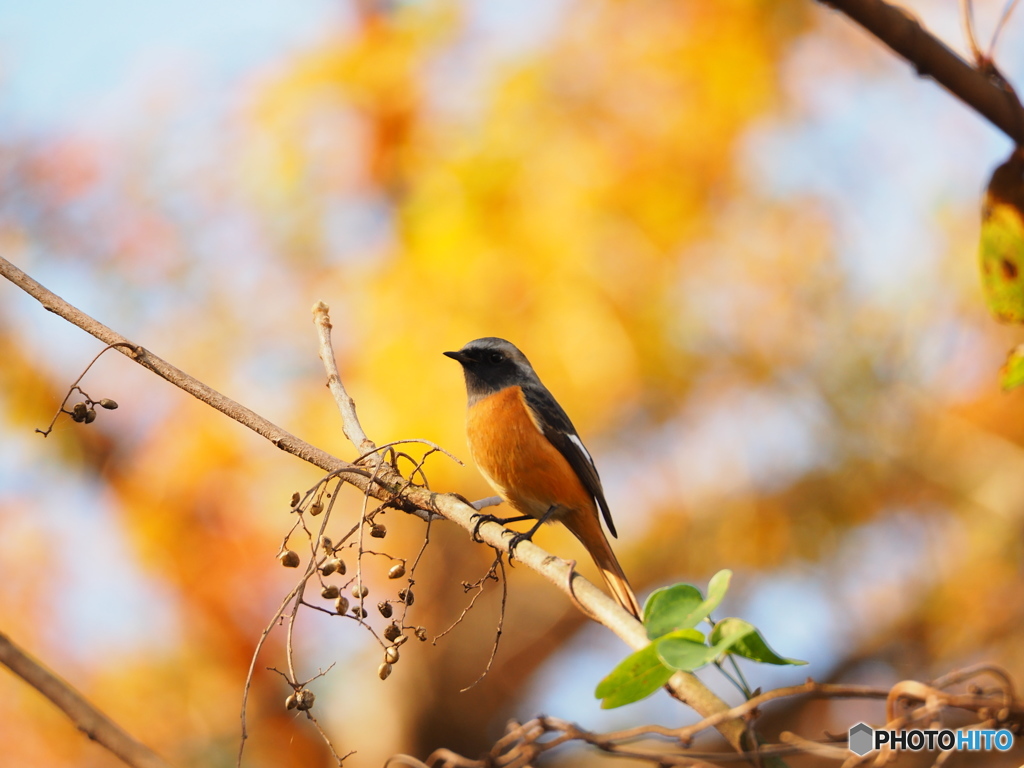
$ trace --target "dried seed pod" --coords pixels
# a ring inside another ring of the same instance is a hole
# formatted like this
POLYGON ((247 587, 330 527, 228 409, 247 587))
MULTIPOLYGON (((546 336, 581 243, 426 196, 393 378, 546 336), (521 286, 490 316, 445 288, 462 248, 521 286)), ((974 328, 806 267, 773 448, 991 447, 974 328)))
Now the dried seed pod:
POLYGON ((395 664, 399 659, 399 652, 397 646, 390 646, 385 649, 385 661, 390 664, 395 664))
POLYGON ((378 669, 378 675, 381 680, 386 680, 390 675, 392 671, 392 665, 386 662, 382 663, 378 669))
POLYGON ((312 503, 309 509, 309 513, 313 516, 319 516, 323 511, 323 504, 319 501, 312 503))
POLYGON ((405 575, 406 571, 404 563, 399 563, 394 565, 389 569, 388 574, 388 579, 397 579, 402 577, 405 575))
POLYGON ((98 404, 105 409, 113 410, 118 408, 118 403, 114 400, 107 398, 103 398, 98 404))
POLYGON ((384 538, 387 532, 386 528, 383 524, 375 523, 371 527, 370 536, 376 538, 384 538))
POLYGON ((337 559, 329 559, 321 566, 320 571, 323 576, 328 576, 339 570, 339 565, 341 561, 337 559))
POLYGON ((383 634, 386 640, 398 643, 399 637, 404 640, 405 636, 403 635, 400 627, 396 623, 392 622, 384 629, 383 634))
POLYGON ((347 569, 346 565, 344 561, 340 559, 336 559, 337 567, 337 572, 342 575, 346 574, 347 569))
POLYGON ((410 638, 403 634, 396 638, 393 638, 394 645, 397 647, 402 645, 410 638))
POLYGON ((298 554, 291 550, 285 550, 278 555, 278 558, 284 567, 293 568, 298 567, 300 563, 300 559, 298 554))
POLYGON ((290 502, 290 506, 294 508, 300 503, 301 497, 298 492, 293 492, 290 502))
POLYGON ((366 610, 360 606, 356 606, 352 608, 352 614, 357 618, 362 619, 366 618, 367 614, 366 610))
POLYGON ((352 587, 352 594, 355 598, 360 599, 364 598, 368 595, 369 591, 365 585, 358 584, 352 587))
POLYGON ((421 641, 427 641, 427 632, 426 627, 420 626, 415 629, 415 634, 417 638, 421 641))
POLYGON ((414 595, 410 587, 399 591, 398 594, 398 598, 407 605, 409 606, 413 605, 414 601, 414 595))
POLYGON ((75 422, 80 423, 84 421, 89 407, 83 402, 79 402, 74 405, 71 412, 71 417, 75 422))
POLYGON ((390 618, 393 613, 393 609, 391 604, 387 601, 383 601, 376 604, 379 611, 384 618, 390 618))
POLYGON ((298 703, 298 698, 294 692, 288 696, 285 703, 288 710, 295 709, 298 703))
POLYGON ((343 615, 348 612, 349 606, 349 602, 347 598, 343 596, 338 596, 335 601, 335 610, 339 615, 343 615))
POLYGON ((333 585, 326 585, 321 589, 321 594, 324 599, 334 599, 339 597, 339 590, 337 586, 333 585))
MULTIPOLYGON (((331 538, 327 536, 323 536, 321 540, 321 545, 325 553, 332 554, 334 549, 333 542, 331 538)), ((344 570, 341 571, 344 573, 344 570)))
POLYGON ((87 411, 84 418, 84 423, 89 424, 95 421, 97 415, 95 409, 90 408, 87 411))
POLYGON ((315 701, 315 696, 312 691, 303 688, 296 693, 297 702, 296 706, 299 711, 306 711, 311 709, 315 701))

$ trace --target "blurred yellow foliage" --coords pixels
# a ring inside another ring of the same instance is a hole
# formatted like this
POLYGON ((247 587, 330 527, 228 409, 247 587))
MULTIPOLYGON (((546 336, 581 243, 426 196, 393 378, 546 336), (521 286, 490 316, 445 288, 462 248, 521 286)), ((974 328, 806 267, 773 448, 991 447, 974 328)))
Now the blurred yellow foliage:
MULTIPOLYGON (((730 567, 737 573, 734 594, 750 595, 774 577, 800 579, 845 622, 827 629, 845 640, 828 664, 887 663, 894 676, 930 675, 985 652, 1019 674, 1020 579, 1020 401, 948 394, 941 386, 1001 343, 977 333, 971 308, 958 305, 959 272, 938 270, 946 288, 916 284, 896 306, 857 293, 827 206, 814 199, 768 199, 752 185, 741 144, 752 128, 788 109, 782 68, 807 23, 807 2, 600 0, 565 5, 548 30, 516 48, 490 50, 477 5, 456 2, 354 5, 347 21, 257 80, 215 176, 201 178, 202 217, 179 215, 173 185, 146 187, 146 165, 120 166, 121 145, 62 143, 67 178, 41 153, 8 173, 27 213, 0 232, 27 259, 102 244, 93 300, 114 317, 133 317, 188 370, 317 444, 351 459, 317 361, 306 308, 319 298, 330 303, 342 372, 371 439, 431 439, 466 459, 462 372, 440 354, 479 336, 502 335, 521 348, 568 411, 599 462, 622 538, 615 546, 638 591, 730 567), (222 241, 207 232, 236 207, 259 221, 258 238, 222 241), (973 340, 930 364, 937 310, 973 340), (912 669, 900 639, 919 638, 912 669), (83 198, 109 217, 72 207, 83 198)), ((318 474, 153 380, 151 393, 119 381, 136 400, 86 429, 64 422, 36 456, 85 473, 83 501, 108 508, 137 563, 123 565, 175 632, 126 653, 75 655, 76 639, 50 636, 60 579, 90 566, 87 553, 74 552, 73 569, 41 569, 56 536, 25 512, 52 489, 0 494, 0 554, 15 577, 0 592, 0 610, 29 645, 139 736, 182 765, 230 764, 237 749, 239 700, 255 643, 297 576, 273 559, 292 522, 287 498, 313 485, 318 474)), ((510 569, 509 607, 494 665, 480 686, 461 694, 487 663, 501 597, 492 584, 463 624, 435 644, 411 641, 386 684, 374 676, 381 649, 347 620, 306 610, 298 626, 300 664, 308 672, 340 662, 317 687, 318 717, 367 766, 403 750, 422 758, 439 744, 476 755, 523 701, 558 682, 557 655, 570 645, 584 619, 522 569, 510 569)), ((282 665, 282 635, 275 630, 255 666, 246 765, 330 765, 319 735, 283 707, 286 683, 264 667, 282 665)), ((437 522, 429 530, 410 620, 436 638, 472 599, 461 585, 485 574, 493 556, 437 522)), ((12 432, 45 425, 81 355, 76 348, 51 367, 12 325, 0 327, 0 390, 12 432)), ((111 765, 32 694, 13 683, 0 695, 0 741, 25 765, 111 765)), ((389 533, 364 563, 373 627, 377 602, 409 584, 384 576, 396 557, 414 563, 428 528, 392 510, 381 514, 389 533)), ((425 467, 432 488, 477 497, 490 494, 476 470, 437 455, 425 467)), ((357 519, 362 499, 347 490, 331 523, 346 530, 357 519)), ((539 543, 571 558, 579 552, 564 530, 539 533, 539 543)), ((73 289, 92 263, 64 262, 73 289)))

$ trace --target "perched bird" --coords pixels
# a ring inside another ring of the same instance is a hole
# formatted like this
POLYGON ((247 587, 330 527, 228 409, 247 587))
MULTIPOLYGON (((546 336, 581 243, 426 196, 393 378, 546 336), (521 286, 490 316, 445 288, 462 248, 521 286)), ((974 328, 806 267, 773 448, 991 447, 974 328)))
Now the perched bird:
POLYGON ((617 536, 595 464, 565 412, 539 378, 523 353, 509 341, 489 336, 471 341, 458 351, 443 352, 463 365, 468 397, 467 435, 473 460, 491 487, 522 516, 504 519, 491 516, 481 517, 503 523, 534 519, 538 521, 526 534, 517 534, 509 546, 512 551, 520 541, 530 538, 543 523, 552 520, 563 523, 589 551, 618 603, 639 619, 641 609, 601 527, 598 508, 612 536, 617 536))

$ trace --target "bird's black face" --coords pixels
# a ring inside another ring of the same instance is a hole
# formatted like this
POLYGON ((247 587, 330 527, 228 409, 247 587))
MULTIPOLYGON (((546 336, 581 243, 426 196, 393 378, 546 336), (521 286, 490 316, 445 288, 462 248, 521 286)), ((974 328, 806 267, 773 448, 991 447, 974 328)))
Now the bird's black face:
POLYGON ((461 363, 465 373, 467 388, 471 404, 478 399, 511 386, 524 384, 536 377, 532 368, 523 353, 509 342, 495 337, 488 337, 469 342, 459 351, 442 353, 461 363))

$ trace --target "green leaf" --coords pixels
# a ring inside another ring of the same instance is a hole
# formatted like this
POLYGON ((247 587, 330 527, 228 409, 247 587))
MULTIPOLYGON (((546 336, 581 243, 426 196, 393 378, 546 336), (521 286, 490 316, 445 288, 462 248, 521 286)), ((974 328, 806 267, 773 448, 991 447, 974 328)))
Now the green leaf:
POLYGON ((985 195, 979 252, 985 301, 994 316, 1003 322, 1024 323, 1024 153, 1018 150, 994 172, 985 195))
POLYGON ((649 597, 644 610, 644 622, 649 638, 653 640, 664 636, 674 631, 693 628, 706 618, 720 603, 728 589, 732 573, 728 570, 722 570, 715 574, 709 582, 707 599, 704 599, 699 589, 689 584, 680 584, 657 590, 649 597))
POLYGON ((658 655, 665 664, 677 670, 691 671, 703 666, 716 658, 722 651, 716 649, 705 644, 703 635, 696 630, 687 629, 670 633, 656 641, 658 655))
POLYGON ((729 652, 758 662, 779 665, 805 665, 806 661, 782 657, 772 650, 756 628, 747 622, 737 618, 729 618, 718 621, 711 635, 711 641, 714 646, 727 645, 729 652))
POLYGON ((602 700, 601 708, 608 709, 618 707, 640 700, 655 692, 666 683, 674 672, 661 661, 655 645, 651 644, 627 657, 614 668, 598 685, 594 695, 602 700))
POLYGON ((732 571, 727 569, 723 569, 716 573, 709 582, 707 602, 709 605, 707 611, 708 616, 720 604, 728 589, 731 581, 732 571))
POLYGON ((676 630, 691 628, 701 621, 701 617, 691 620, 692 616, 704 602, 703 597, 697 588, 688 584, 677 584, 670 587, 657 590, 649 597, 644 610, 644 623, 649 638, 653 640, 676 630))
POLYGON ((660 656, 665 663, 674 668, 691 671, 711 662, 729 651, 756 630, 749 624, 736 619, 728 619, 724 622, 738 622, 734 624, 726 623, 725 627, 719 630, 723 622, 718 622, 709 639, 711 644, 702 643, 698 645, 686 634, 697 630, 687 630, 671 633, 657 641, 660 656))
POLYGON ((1024 345, 1020 345, 1010 352, 1006 362, 1001 369, 1000 374, 1000 382, 1003 389, 1008 391, 1024 384, 1024 345))

